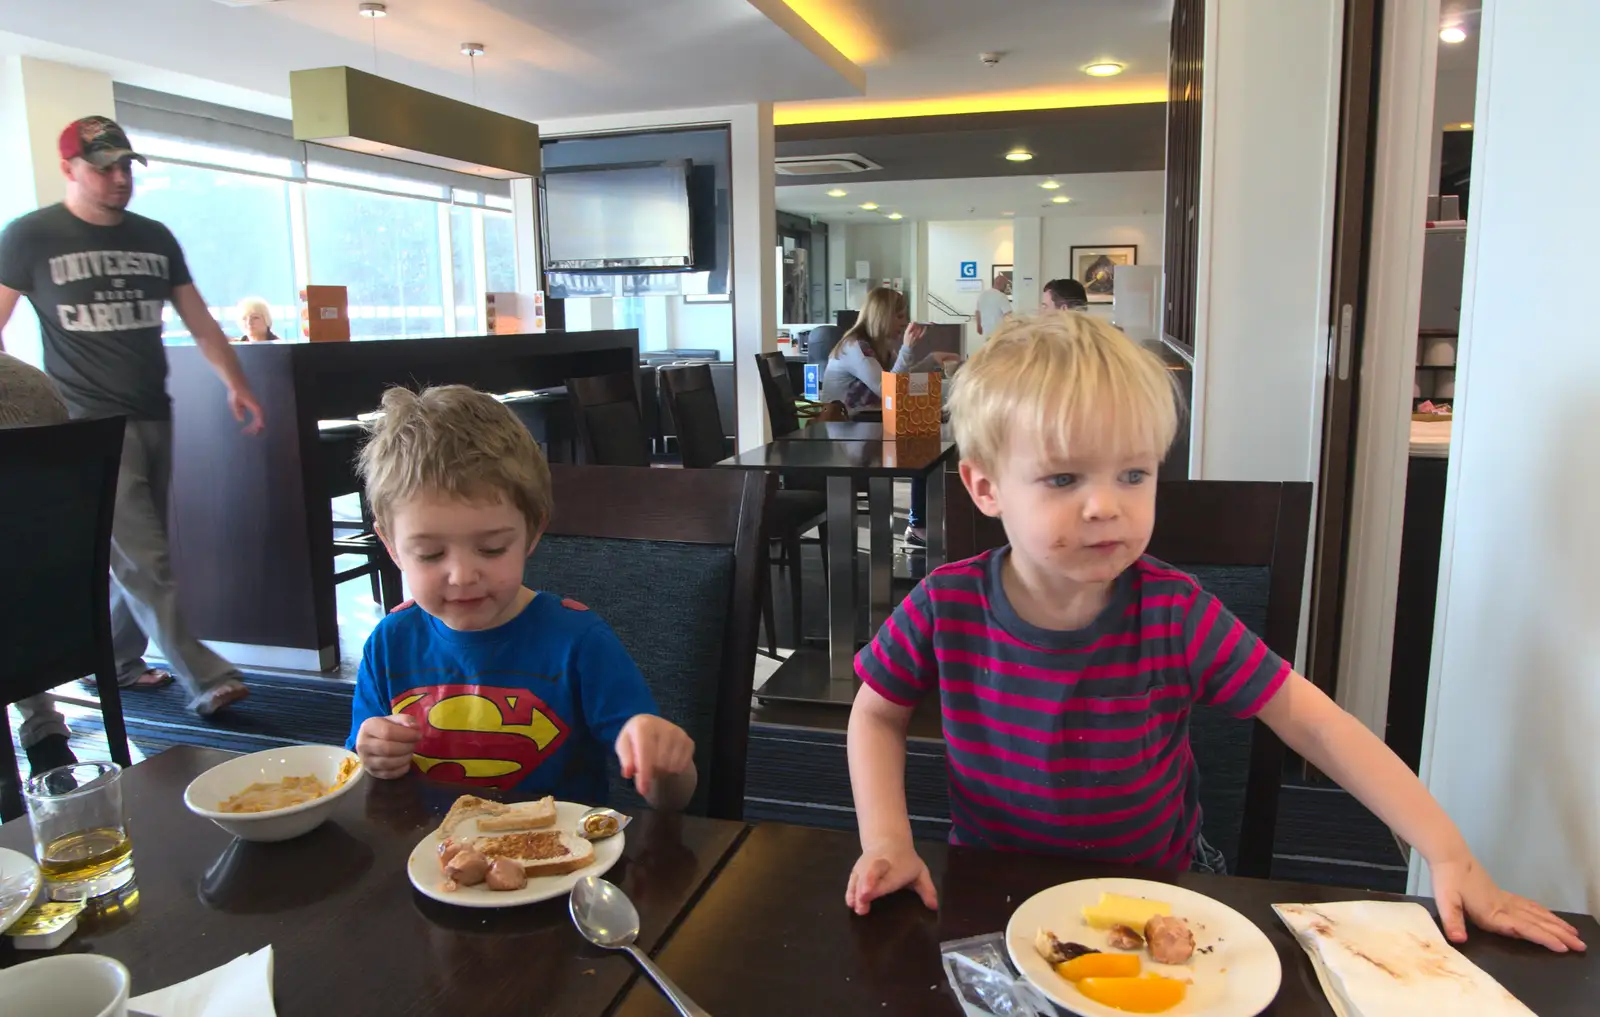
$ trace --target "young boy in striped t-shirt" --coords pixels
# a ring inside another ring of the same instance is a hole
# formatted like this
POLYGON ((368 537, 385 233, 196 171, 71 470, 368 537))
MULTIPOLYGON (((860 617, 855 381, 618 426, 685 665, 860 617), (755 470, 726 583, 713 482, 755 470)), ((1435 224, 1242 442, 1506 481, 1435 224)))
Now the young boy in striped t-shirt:
POLYGON ((1054 312, 1005 324, 958 374, 950 404, 963 481, 978 509, 1003 521, 1009 546, 934 570, 902 603, 855 661, 862 682, 848 725, 849 759, 863 852, 847 884, 846 904, 863 915, 875 898, 909 886, 935 908, 933 880, 913 847, 904 794, 906 730, 913 708, 926 694, 938 694, 948 755, 952 843, 988 848, 1043 852, 1162 868, 1221 869, 1221 856, 1201 837, 1198 776, 1188 740, 1188 715, 1195 703, 1262 720, 1292 749, 1342 785, 1426 857, 1446 932, 1454 941, 1465 939, 1463 912, 1484 928, 1542 943, 1553 950, 1583 949, 1574 929, 1541 906, 1501 890, 1476 862, 1458 830, 1412 772, 1375 736, 1290 667, 1191 577, 1144 554, 1153 529, 1157 469, 1175 434, 1179 413, 1171 378, 1159 360, 1101 320, 1082 313, 1054 312))

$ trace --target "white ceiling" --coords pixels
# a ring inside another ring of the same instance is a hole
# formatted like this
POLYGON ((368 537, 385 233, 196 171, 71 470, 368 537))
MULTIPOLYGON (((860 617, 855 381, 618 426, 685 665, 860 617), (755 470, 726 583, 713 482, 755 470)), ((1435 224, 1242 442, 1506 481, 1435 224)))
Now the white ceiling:
POLYGON ((357 0, 293 0, 236 9, 212 0, 5 0, 0 3, 0 50, 108 69, 120 80, 286 116, 289 70, 338 65, 374 70, 373 28, 377 30, 376 72, 384 76, 470 102, 474 98, 469 62, 459 51, 461 42, 483 42, 488 53, 477 61, 477 104, 531 120, 751 102, 859 94, 847 61, 818 57, 819 39, 781 10, 778 24, 745 0, 389 0, 389 17, 374 21, 357 16, 357 0))
POLYGON ((897 210, 908 220, 948 221, 998 218, 1005 212, 1023 216, 1113 216, 1160 215, 1163 209, 1164 173, 1157 171, 1055 176, 1063 187, 1049 191, 1038 186, 1045 176, 897 181, 785 186, 777 190, 778 209, 800 215, 815 215, 825 221, 850 224, 893 223, 883 216, 897 210), (828 198, 826 191, 836 186, 849 191, 845 198, 828 198), (1051 197, 1065 194, 1073 200, 1063 205, 1052 204, 1051 197), (881 205, 877 211, 860 210, 858 204, 871 201, 881 205))

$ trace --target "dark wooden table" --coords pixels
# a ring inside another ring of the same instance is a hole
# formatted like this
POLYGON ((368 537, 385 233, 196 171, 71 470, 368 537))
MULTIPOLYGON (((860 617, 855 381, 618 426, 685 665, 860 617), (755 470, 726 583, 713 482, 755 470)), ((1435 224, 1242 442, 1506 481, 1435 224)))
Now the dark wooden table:
MULTIPOLYGON (((371 780, 341 800, 332 819, 305 837, 274 845, 235 841, 213 824, 186 811, 182 793, 190 779, 229 756, 214 750, 179 746, 129 769, 123 779, 141 901, 134 917, 108 928, 83 928, 57 952, 95 952, 112 956, 130 967, 135 995, 186 979, 268 944, 274 945, 276 1009, 281 1017, 344 1014, 596 1015, 604 1014, 636 974, 629 958, 590 947, 572 927, 565 898, 503 910, 473 910, 441 904, 416 893, 406 877, 406 858, 419 839, 433 827, 458 792, 415 780, 371 780)), ((653 950, 746 832, 744 824, 646 813, 629 827, 623 860, 607 875, 633 898, 642 915, 641 946, 653 950)), ((26 820, 0 827, 0 845, 32 853, 26 820)), ((38 956, 0 945, 0 968, 38 956)))
POLYGON ((926 478, 926 565, 931 570, 944 562, 944 490, 941 472, 956 448, 951 441, 933 436, 883 439, 881 424, 813 424, 805 430, 818 437, 808 440, 780 439, 721 461, 720 467, 775 471, 794 477, 819 479, 825 481, 828 530, 828 647, 827 656, 801 649, 791 656, 760 689, 762 700, 849 704, 857 691, 852 662, 857 649, 855 584, 856 552, 856 483, 864 480, 868 493, 869 547, 869 628, 875 633, 893 608, 892 481, 898 478, 926 478), (830 427, 866 429, 861 433, 877 435, 869 440, 841 440, 828 437, 830 427))
MULTIPOLYGON (((799 429, 775 437, 779 441, 884 441, 885 437, 882 422, 856 421, 824 421, 812 420, 799 429)), ((953 429, 949 423, 941 424, 940 438, 945 442, 953 441, 953 429)))
MULTIPOLYGON (((960 1017, 961 1011, 947 987, 937 950, 940 942, 1004 930, 1012 910, 1037 891, 1073 879, 1132 875, 1182 885, 1230 905, 1258 925, 1277 948, 1284 971, 1278 998, 1264 1013, 1278 1017, 1330 1017, 1332 1013, 1303 951, 1270 909, 1271 903, 1393 898, 1387 895, 1264 880, 1147 872, 1026 855, 1004 855, 931 843, 918 844, 941 887, 941 911, 935 916, 908 893, 876 902, 870 915, 857 918, 843 907, 843 888, 860 849, 852 834, 777 825, 756 826, 656 958, 663 969, 704 1008, 717 1015, 759 1013, 766 1017, 873 1014, 888 1017, 960 1017)), ((1587 955, 1554 955, 1541 948, 1475 931, 1462 951, 1542 1017, 1594 1017, 1600 997, 1600 926, 1593 918, 1570 918, 1594 949, 1587 955)), ((638 982, 615 1011, 621 1017, 668 1017, 672 1011, 648 982, 638 982)))

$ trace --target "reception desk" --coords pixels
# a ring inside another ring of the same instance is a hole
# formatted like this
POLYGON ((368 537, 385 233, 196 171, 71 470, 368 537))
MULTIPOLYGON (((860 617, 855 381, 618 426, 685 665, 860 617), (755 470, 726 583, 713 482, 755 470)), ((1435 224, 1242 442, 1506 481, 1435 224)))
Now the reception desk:
POLYGON ((172 564, 186 618, 194 633, 239 664, 327 671, 339 663, 330 477, 347 468, 344 463, 329 463, 317 421, 353 417, 376 410, 386 387, 460 383, 496 393, 557 387, 568 378, 637 370, 639 341, 636 329, 587 332, 330 343, 241 344, 234 347, 268 423, 262 435, 245 436, 227 408, 223 386, 196 346, 169 347, 169 387, 174 403, 174 470, 170 516, 172 564))

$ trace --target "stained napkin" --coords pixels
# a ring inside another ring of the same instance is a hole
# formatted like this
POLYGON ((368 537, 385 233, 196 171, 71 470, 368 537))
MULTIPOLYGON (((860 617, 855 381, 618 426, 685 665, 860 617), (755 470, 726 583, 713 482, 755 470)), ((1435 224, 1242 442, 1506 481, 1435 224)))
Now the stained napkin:
POLYGON ((231 962, 172 986, 131 999, 128 1004, 131 1012, 149 1017, 275 1017, 272 992, 273 948, 269 945, 253 953, 242 955, 231 962))
POLYGON ((1307 905, 1278 903, 1272 907, 1307 952, 1332 1009, 1340 1017, 1529 1017, 1536 1016, 1507 990, 1448 943, 1426 908, 1413 902, 1351 901, 1307 905))

